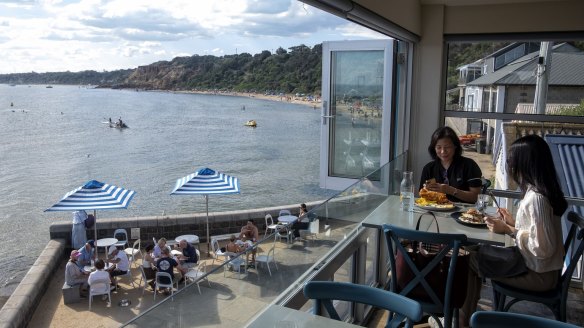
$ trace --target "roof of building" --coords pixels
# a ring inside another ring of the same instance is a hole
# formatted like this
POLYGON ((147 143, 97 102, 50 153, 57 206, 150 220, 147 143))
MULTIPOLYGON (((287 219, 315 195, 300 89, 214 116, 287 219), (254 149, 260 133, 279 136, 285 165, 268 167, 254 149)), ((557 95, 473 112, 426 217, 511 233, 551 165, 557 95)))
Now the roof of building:
MULTIPOLYGON (((533 52, 514 61, 502 68, 494 72, 482 76, 468 83, 467 86, 504 85, 536 85, 536 78, 535 74, 537 65, 538 52, 533 52)), ((551 73, 548 84, 558 86, 584 86, 584 52, 556 52, 559 48, 554 47, 551 62, 551 73)))
MULTIPOLYGON (((582 164, 584 161, 584 135, 555 135, 547 134, 545 138, 550 148, 558 176, 563 190, 566 196, 575 197, 584 197, 584 185, 580 182, 584 180, 584 172, 582 169, 582 164)), ((584 216, 584 208, 575 206, 575 210, 584 216)))

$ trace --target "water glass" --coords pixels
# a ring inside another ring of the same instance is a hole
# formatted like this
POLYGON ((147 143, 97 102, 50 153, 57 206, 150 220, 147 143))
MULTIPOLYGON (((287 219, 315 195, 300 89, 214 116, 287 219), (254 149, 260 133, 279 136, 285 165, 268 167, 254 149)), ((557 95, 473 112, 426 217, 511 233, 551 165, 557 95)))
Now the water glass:
POLYGON ((484 214, 485 211, 488 205, 489 199, 489 195, 485 194, 479 194, 477 199, 476 206, 477 210, 481 213, 484 214))

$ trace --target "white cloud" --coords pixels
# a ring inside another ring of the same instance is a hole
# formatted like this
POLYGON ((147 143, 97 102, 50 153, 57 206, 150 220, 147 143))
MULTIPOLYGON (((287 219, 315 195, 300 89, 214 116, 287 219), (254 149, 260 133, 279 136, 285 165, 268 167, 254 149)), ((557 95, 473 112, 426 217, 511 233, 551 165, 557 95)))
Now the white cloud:
POLYGON ((301 44, 310 46, 328 40, 374 38, 380 35, 295 0, 214 0, 210 1, 190 0, 143 0, 138 2, 123 0, 1 0, 0 5, 0 73, 59 71, 95 70, 131 68, 161 60, 171 60, 174 56, 208 55, 221 55, 246 52, 253 54, 266 50, 273 51, 279 47, 286 48, 301 44))

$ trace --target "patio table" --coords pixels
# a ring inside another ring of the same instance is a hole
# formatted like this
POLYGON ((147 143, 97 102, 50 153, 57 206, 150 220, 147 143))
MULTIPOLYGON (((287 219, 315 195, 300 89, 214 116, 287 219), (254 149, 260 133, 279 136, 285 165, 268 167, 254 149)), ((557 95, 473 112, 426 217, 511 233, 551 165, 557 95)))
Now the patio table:
MULTIPOLYGON (((107 259, 107 248, 112 245, 116 244, 118 241, 118 239, 116 238, 101 238, 103 239, 98 239, 96 242, 96 246, 97 248, 102 247, 104 247, 104 249, 106 257, 107 259)), ((98 253, 98 252, 99 251, 95 252, 98 253)))
POLYGON ((338 321, 327 317, 314 315, 308 312, 296 310, 287 307, 276 305, 271 305, 266 308, 251 322, 246 326, 247 328, 274 327, 289 327, 302 328, 306 327, 317 328, 321 328, 336 327, 341 328, 360 327, 343 321, 338 321))
MULTIPOLYGON (((362 226, 372 228, 382 229, 383 224, 390 224, 401 227, 411 229, 415 229, 416 222, 421 214, 428 211, 416 209, 412 212, 405 212, 400 209, 400 201, 399 196, 391 195, 363 220, 362 226)), ((484 227, 473 227, 461 224, 455 221, 451 216, 451 212, 436 212, 433 213, 436 215, 441 233, 465 234, 471 243, 485 243, 502 246, 508 245, 512 244, 511 238, 505 235, 497 234, 490 231, 484 227)), ((435 227, 433 223, 429 225, 430 219, 424 219, 419 230, 430 231, 435 231, 435 227)), ((460 210, 466 210, 466 207, 473 207, 472 203, 467 205, 459 205, 460 210)))

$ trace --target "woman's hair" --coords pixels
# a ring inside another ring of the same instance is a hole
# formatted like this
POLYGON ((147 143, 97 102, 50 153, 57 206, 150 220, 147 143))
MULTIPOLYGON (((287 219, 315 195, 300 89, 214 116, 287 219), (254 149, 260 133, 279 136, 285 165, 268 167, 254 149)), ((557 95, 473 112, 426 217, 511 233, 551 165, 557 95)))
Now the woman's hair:
POLYGON ((454 158, 460 157, 462 154, 462 149, 459 138, 452 128, 445 126, 447 127, 442 127, 437 129, 432 135, 430 144, 428 147, 428 151, 432 158, 432 159, 436 160, 438 158, 435 149, 436 145, 440 139, 447 138, 451 140, 455 147, 455 151, 454 158))
POLYGON ((302 203, 301 205, 300 203, 300 207, 305 211, 307 211, 307 207, 306 204, 302 203))
POLYGON ((568 206, 558 180, 549 146, 544 139, 536 135, 528 135, 518 139, 511 145, 508 156, 507 163, 507 172, 519 186, 523 197, 530 185, 539 193, 546 197, 551 204, 554 214, 560 216, 564 213, 568 206))
POLYGON ((158 245, 160 245, 162 243, 166 244, 167 241, 166 238, 163 237, 158 240, 158 245))
POLYGON ((104 261, 102 259, 98 259, 95 263, 95 267, 100 270, 104 269, 105 265, 104 261))
POLYGON ((147 253, 153 250, 154 246, 154 245, 150 243, 146 245, 145 250, 147 253))
POLYGON ((233 242, 236 240, 236 236, 235 235, 231 235, 230 237, 230 241, 233 242))

